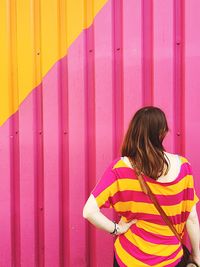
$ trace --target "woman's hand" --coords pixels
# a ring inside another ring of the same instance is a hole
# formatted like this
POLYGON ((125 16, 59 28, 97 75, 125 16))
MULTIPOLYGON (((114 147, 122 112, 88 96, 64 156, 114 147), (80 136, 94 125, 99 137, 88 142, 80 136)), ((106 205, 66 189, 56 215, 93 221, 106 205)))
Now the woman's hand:
POLYGON ((193 261, 200 267, 200 253, 195 255, 194 254, 190 254, 192 255, 190 256, 192 260, 193 261))
POLYGON ((199 247, 200 239, 200 231, 198 215, 196 209, 196 204, 195 204, 192 209, 186 222, 186 227, 187 231, 191 244, 192 252, 190 257, 193 261, 197 263, 199 267, 200 267, 200 251, 199 247))
POLYGON ((137 219, 133 219, 132 221, 126 222, 121 218, 118 224, 119 225, 119 229, 117 235, 123 234, 124 233, 128 231, 131 226, 137 222, 137 219))

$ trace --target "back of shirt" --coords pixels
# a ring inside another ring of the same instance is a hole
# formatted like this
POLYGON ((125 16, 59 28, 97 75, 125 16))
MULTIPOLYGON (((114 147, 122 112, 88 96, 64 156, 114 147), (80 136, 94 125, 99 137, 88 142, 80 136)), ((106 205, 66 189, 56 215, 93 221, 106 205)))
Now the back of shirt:
MULTIPOLYGON (((114 208, 118 215, 122 216, 125 221, 137 219, 137 223, 133 225, 126 233, 117 237, 114 247, 117 260, 120 266, 135 266, 139 267, 146 266, 175 266, 180 260, 183 254, 182 248, 180 243, 166 224, 148 196, 143 193, 136 175, 135 171, 126 164, 120 157, 112 161, 95 187, 92 192, 97 202, 98 208, 114 208)), ((186 221, 193 206, 199 200, 195 192, 194 183, 191 166, 189 162, 184 158, 180 156, 181 164, 180 171, 176 179, 171 182, 161 183, 147 176, 143 176, 157 199, 159 203, 169 217, 179 233, 183 237, 186 221)))

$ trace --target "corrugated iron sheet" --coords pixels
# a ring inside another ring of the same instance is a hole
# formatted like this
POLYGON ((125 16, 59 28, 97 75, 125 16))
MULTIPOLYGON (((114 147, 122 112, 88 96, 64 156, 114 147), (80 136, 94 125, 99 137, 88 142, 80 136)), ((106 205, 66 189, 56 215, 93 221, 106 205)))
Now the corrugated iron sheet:
MULTIPOLYGON (((112 236, 95 229, 82 218, 82 208, 92 189, 111 160, 119 155, 121 143, 131 117, 137 109, 145 105, 156 105, 164 110, 168 119, 170 130, 165 143, 167 150, 184 155, 190 159, 196 178, 196 189, 200 193, 200 185, 198 181, 200 170, 198 159, 200 127, 199 123, 200 41, 198 30, 200 26, 199 1, 164 0, 102 0, 94 1, 90 0, 28 1, 10 1, 2 0, 0 4, 0 78, 1 82, 0 95, 0 233, 1 267, 38 266, 54 267, 61 266, 79 267, 112 266, 113 252, 112 248, 113 242, 112 236)), ((105 210, 105 214, 113 218, 112 212, 105 210)))

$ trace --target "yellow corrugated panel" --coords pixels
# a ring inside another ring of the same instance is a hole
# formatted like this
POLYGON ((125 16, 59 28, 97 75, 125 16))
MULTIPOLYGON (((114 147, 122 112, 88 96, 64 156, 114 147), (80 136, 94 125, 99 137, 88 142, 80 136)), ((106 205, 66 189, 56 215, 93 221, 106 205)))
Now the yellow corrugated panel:
POLYGON ((0 1, 0 84, 1 82, 0 91, 0 122, 2 123, 6 115, 10 114, 9 99, 9 89, 10 87, 9 82, 9 78, 11 74, 9 72, 9 60, 10 54, 9 33, 8 12, 8 10, 7 1, 0 1))
POLYGON ((6 120, 6 119, 16 111, 21 103, 34 88, 40 83, 42 79, 54 64, 61 58, 67 54, 67 50, 84 28, 88 28, 91 24, 94 18, 99 11, 105 4, 107 0, 56 0, 45 0, 41 1, 37 0, 33 0, 25 1, 21 0, 10 2, 6 0, 0 1, 0 67, 0 78, 1 82, 0 93, 0 127, 6 120), (87 11, 92 9, 92 13, 87 11))

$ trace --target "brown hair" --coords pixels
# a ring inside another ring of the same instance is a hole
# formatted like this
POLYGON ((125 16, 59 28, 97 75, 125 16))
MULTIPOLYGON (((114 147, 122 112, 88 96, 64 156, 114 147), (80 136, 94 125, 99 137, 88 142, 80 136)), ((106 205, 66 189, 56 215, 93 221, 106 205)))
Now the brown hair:
POLYGON ((166 169, 165 174, 168 172, 169 165, 164 153, 165 150, 162 143, 164 138, 168 131, 168 126, 165 114, 161 109, 152 106, 148 106, 140 109, 137 111, 130 122, 128 129, 121 147, 121 155, 131 158, 136 166, 139 172, 142 172, 146 175, 152 178, 156 179, 163 174, 164 169, 166 169))

